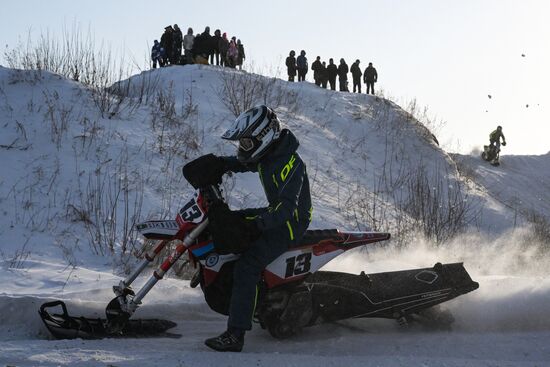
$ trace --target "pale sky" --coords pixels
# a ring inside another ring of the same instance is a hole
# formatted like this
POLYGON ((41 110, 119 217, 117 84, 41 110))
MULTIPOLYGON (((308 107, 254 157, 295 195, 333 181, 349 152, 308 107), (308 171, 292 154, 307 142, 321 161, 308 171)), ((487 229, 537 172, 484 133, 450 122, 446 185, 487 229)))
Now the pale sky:
MULTIPOLYGON (((550 148, 550 0, 418 0, 262 1, 244 0, 222 1, 128 1, 25 0, 21 1, 1 1, 0 39, 3 45, 14 46, 20 36, 25 39, 30 28, 35 39, 44 30, 56 33, 77 23, 86 31, 89 26, 98 40, 102 39, 143 65, 154 39, 159 39, 165 25, 177 23, 185 33, 188 26, 201 33, 208 24, 212 31, 218 28, 243 40, 248 61, 264 74, 286 76, 284 61, 290 49, 306 51, 310 65, 318 54, 323 60, 344 58, 349 66, 356 59, 360 59, 362 70, 371 61, 378 70, 379 80, 375 87, 402 103, 416 98, 419 106, 427 106, 431 115, 448 123, 437 133, 439 140, 448 150, 466 153, 487 143, 489 134, 498 124, 502 125, 508 142, 502 154, 546 154, 550 148)), ((307 80, 313 80, 311 70, 307 80)))

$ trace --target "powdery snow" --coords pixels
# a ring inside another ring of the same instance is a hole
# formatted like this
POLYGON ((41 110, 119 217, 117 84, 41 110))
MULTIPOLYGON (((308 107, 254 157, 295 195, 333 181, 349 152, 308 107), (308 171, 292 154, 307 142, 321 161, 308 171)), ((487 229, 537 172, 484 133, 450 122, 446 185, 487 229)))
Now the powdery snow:
MULTIPOLYGON (((71 315, 101 316, 123 269, 135 263, 127 256, 120 256, 123 244, 118 236, 112 258, 91 247, 89 233, 72 208, 83 209, 95 179, 127 185, 131 206, 142 199, 140 220, 172 216, 193 190, 180 176, 182 164, 204 153, 232 154, 236 148, 218 138, 233 116, 220 100, 223 81, 248 76, 235 71, 199 66, 186 66, 147 71, 131 78, 131 95, 137 99, 140 85, 148 82, 152 91, 173 95, 177 114, 192 110, 182 122, 191 132, 183 143, 195 146, 170 157, 162 140, 171 130, 159 130, 159 110, 144 105, 101 116, 89 91, 81 85, 48 72, 38 73, 0 68, 0 156, 4 170, 0 178, 0 365, 29 366, 81 365, 86 366, 245 366, 544 366, 550 364, 550 279, 548 272, 550 261, 524 240, 530 233, 521 214, 531 209, 548 218, 550 214, 550 156, 502 156, 502 166, 495 168, 473 156, 458 157, 475 179, 463 189, 483 218, 472 224, 469 233, 455 239, 444 248, 436 248, 419 238, 399 249, 382 243, 367 251, 353 251, 326 265, 329 270, 376 272, 430 266, 437 262, 462 261, 480 288, 445 305, 457 319, 451 332, 428 332, 414 326, 404 331, 392 320, 351 320, 308 328, 291 340, 277 341, 258 327, 248 334, 243 354, 218 354, 207 349, 202 341, 225 330, 225 318, 210 311, 198 289, 190 289, 188 282, 169 277, 156 285, 134 317, 163 317, 179 323, 174 332, 183 334, 182 339, 75 340, 53 341, 36 314, 41 303, 54 299, 66 300, 71 315)), ((405 192, 389 190, 410 171, 425 170, 435 188, 440 181, 451 187, 460 182, 454 161, 433 143, 430 134, 393 103, 376 97, 327 91, 308 83, 295 83, 258 78, 272 88, 279 118, 296 133, 301 143, 300 152, 308 166, 315 210, 311 228, 363 229, 368 224, 351 221, 354 191, 377 192, 391 212, 405 192)), ((259 206, 266 203, 256 175, 246 174, 226 179, 224 186, 232 207, 259 206)), ((109 215, 122 215, 122 205, 109 215)), ((127 246, 141 246, 137 238, 127 246)), ((135 284, 143 284, 147 277, 140 277, 135 284)), ((124 231, 119 219, 117 233, 124 231)))

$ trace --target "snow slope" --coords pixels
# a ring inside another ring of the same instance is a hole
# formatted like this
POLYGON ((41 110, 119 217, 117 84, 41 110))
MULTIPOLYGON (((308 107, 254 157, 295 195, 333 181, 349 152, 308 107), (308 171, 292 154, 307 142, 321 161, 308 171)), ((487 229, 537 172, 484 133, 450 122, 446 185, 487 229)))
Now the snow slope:
MULTIPOLYGON (((396 105, 381 98, 328 91, 307 83, 292 83, 206 66, 185 66, 143 72, 117 87, 129 86, 130 102, 149 98, 148 103, 126 105, 101 114, 92 93, 81 85, 53 74, 0 69, 0 156, 4 170, 0 179, 0 365, 113 365, 117 366, 204 365, 312 366, 346 364, 354 366, 542 366, 550 364, 550 293, 549 260, 523 241, 529 230, 522 228, 522 209, 531 208, 548 218, 550 157, 502 157, 503 165, 496 169, 472 157, 462 157, 462 163, 475 172, 474 181, 462 186, 466 200, 474 204, 480 218, 470 224, 470 231, 440 249, 419 239, 397 249, 391 245, 348 255, 326 267, 357 273, 430 266, 437 262, 463 261, 474 279, 480 283, 480 289, 447 304, 457 320, 452 332, 430 333, 416 329, 401 331, 394 322, 383 320, 355 320, 310 328, 292 340, 276 341, 258 327, 248 334, 244 354, 222 355, 208 351, 201 341, 224 330, 225 318, 211 312, 199 292, 174 277, 162 281, 145 300, 135 317, 165 317, 177 322, 182 339, 157 339, 82 341, 51 341, 36 312, 44 300, 64 299, 74 314, 101 315, 112 294, 110 288, 134 262, 130 254, 142 244, 127 228, 135 221, 156 218, 170 218, 193 191, 179 175, 183 163, 204 153, 232 154, 236 148, 218 138, 234 116, 222 100, 231 93, 223 89, 241 81, 270 88, 259 96, 275 108, 282 121, 295 132, 301 143, 300 152, 308 168, 315 206, 312 228, 365 229, 365 213, 352 211, 361 195, 376 192, 387 213, 400 213, 396 208, 408 198, 400 183, 413 172, 425 171, 433 190, 451 190, 461 183, 454 161, 434 143, 429 133, 396 105), (99 238, 90 223, 102 225, 103 246, 93 242, 99 238)), ((224 187, 232 207, 259 206, 264 203, 262 190, 255 174, 245 174, 226 179, 224 187)))
MULTIPOLYGON (((508 207, 526 211, 535 211, 544 215, 550 214, 550 152, 544 155, 528 156, 504 155, 501 160, 501 166, 495 167, 485 164, 475 156, 458 156, 474 173, 476 182, 483 186, 486 190, 490 191, 492 196, 508 207)), ((502 147, 504 153, 507 147, 502 147)))

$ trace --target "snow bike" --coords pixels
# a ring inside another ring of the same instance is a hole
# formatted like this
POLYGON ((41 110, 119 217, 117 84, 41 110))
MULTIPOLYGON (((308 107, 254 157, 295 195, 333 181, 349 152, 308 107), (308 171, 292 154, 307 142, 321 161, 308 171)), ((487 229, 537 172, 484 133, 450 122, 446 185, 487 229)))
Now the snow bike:
MULTIPOLYGON (((373 317, 395 319, 401 323, 435 317, 432 307, 479 288, 478 283, 473 281, 461 263, 437 264, 428 268, 369 274, 354 274, 318 270, 326 263, 349 250, 389 239, 391 234, 371 231, 353 232, 326 229, 307 231, 300 243, 283 254, 266 267, 260 284, 255 319, 276 338, 286 338, 298 332, 301 328, 321 323, 353 318, 373 317)), ((129 320, 147 294, 185 252, 198 270, 191 281, 191 287, 200 286, 211 309, 227 316, 232 287, 232 271, 239 254, 217 252, 208 230, 208 208, 213 204, 224 200, 218 184, 199 189, 178 213, 175 220, 161 221, 146 221, 136 227, 145 238, 159 241, 151 251, 147 253, 135 271, 112 288, 116 296, 106 307, 106 319, 95 319, 69 316, 65 305, 60 301, 44 304, 39 313, 53 336, 60 338, 76 338, 131 337, 141 334, 166 336, 166 330, 176 325, 167 320, 129 320), (178 241, 178 245, 137 293, 130 287, 138 276, 170 241, 178 241), (63 314, 49 314, 47 308, 62 305, 63 314)))
MULTIPOLYGON (((491 144, 489 145, 484 145, 484 149, 482 153, 481 154, 482 159, 490 163, 495 166, 499 166, 500 164, 499 158, 500 150, 496 145, 491 144)), ((503 143, 502 145, 504 146, 507 144, 503 143)))

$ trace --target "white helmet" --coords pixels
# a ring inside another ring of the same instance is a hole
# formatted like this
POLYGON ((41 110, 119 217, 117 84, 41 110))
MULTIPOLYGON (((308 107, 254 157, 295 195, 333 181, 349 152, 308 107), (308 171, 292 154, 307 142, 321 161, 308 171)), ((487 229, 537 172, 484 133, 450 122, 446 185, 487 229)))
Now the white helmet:
POLYGON ((238 116, 233 124, 222 136, 223 139, 235 141, 239 141, 237 157, 240 162, 245 163, 254 163, 259 161, 263 155, 267 152, 274 142, 278 140, 281 131, 280 122, 272 109, 264 105, 259 105, 250 109, 238 116))

